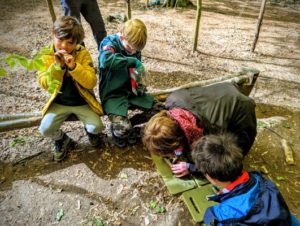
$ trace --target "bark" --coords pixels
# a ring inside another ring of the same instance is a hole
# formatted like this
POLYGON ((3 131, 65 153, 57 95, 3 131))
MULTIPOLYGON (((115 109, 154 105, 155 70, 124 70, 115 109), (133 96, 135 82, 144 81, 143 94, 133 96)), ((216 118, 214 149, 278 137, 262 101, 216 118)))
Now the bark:
POLYGON ((53 24, 56 20, 56 17, 53 5, 52 0, 47 0, 47 3, 49 10, 52 20, 53 24))
POLYGON ((24 113, 8 114, 0 114, 0 122, 5 121, 20 119, 35 117, 37 117, 41 116, 41 112, 27 112, 29 113, 24 113))
POLYGON ((186 84, 179 87, 172 88, 163 90, 154 90, 147 93, 155 97, 160 100, 161 100, 165 99, 168 94, 177 90, 185 88, 190 88, 198 86, 204 86, 213 84, 221 82, 235 82, 240 90, 240 91, 246 95, 249 95, 256 81, 258 74, 259 76, 259 71, 255 69, 251 68, 243 68, 240 72, 230 75, 202 81, 198 81, 186 84))
POLYGON ((267 0, 262 0, 262 2, 259 15, 257 23, 255 36, 252 46, 251 51, 254 52, 258 38, 259 38, 260 29, 262 24, 265 8, 266 2, 266 1, 267 0))
MULTIPOLYGON (((213 79, 203 81, 199 81, 183 85, 183 86, 173 88, 164 90, 154 90, 147 93, 153 96, 160 101, 164 101, 171 92, 181 89, 194 87, 201 86, 205 86, 221 82, 234 82, 237 86, 240 91, 246 95, 249 95, 254 85, 259 74, 258 70, 251 68, 244 68, 239 72, 231 75, 213 79)), ((5 114, 0 115, 1 119, 0 124, 0 132, 36 126, 39 125, 41 120, 42 120, 42 116, 40 112, 32 112, 34 113, 29 113, 5 114)), ((72 114, 66 121, 74 121, 79 120, 72 114)))
POLYGON ((42 118, 40 115, 39 117, 35 117, 19 119, 14 120, 2 121, 0 123, 0 132, 9 131, 11 130, 24 128, 31 127, 39 125, 40 122, 42 118))
POLYGON ((200 23, 201 14, 202 4, 202 0, 197 0, 197 14, 196 19, 195 30, 194 37, 193 48, 193 52, 195 52, 197 48, 198 40, 199 31, 200 23))
MULTIPOLYGON (((172 7, 186 7, 191 4, 193 4, 188 0, 165 0, 163 4, 163 6, 172 7)), ((163 2, 162 0, 161 2, 163 2)))
POLYGON ((130 0, 127 0, 127 17, 129 21, 131 18, 131 4, 130 0))

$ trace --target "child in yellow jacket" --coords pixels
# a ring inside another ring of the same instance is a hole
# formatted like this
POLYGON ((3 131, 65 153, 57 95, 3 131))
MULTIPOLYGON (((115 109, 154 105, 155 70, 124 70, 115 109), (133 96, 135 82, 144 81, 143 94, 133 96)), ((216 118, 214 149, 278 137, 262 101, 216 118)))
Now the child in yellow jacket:
POLYGON ((79 45, 82 41, 84 37, 84 32, 80 23, 75 17, 67 16, 63 16, 54 23, 53 32, 53 43, 51 46, 52 53, 43 56, 43 62, 45 66, 44 70, 38 72, 38 79, 41 86, 48 91, 51 95, 46 105, 43 109, 43 117, 39 129, 42 135, 50 137, 55 141, 54 156, 54 161, 60 161, 64 159, 68 151, 74 142, 60 129, 63 122, 72 114, 76 115, 79 120, 83 122, 90 142, 92 146, 98 146, 100 142, 100 133, 103 127, 100 117, 103 114, 102 107, 95 97, 93 90, 97 82, 97 78, 90 54, 83 46, 79 45))

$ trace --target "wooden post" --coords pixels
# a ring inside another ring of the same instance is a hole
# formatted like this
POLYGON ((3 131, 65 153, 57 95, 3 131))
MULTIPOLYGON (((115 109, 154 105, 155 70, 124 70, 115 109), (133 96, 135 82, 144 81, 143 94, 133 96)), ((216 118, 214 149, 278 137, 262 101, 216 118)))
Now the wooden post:
POLYGON ((259 15, 257 22, 255 37, 255 38, 252 45, 251 52, 254 52, 258 38, 259 38, 259 34, 263 19, 265 9, 266 1, 267 0, 262 0, 262 2, 259 15))
POLYGON ((131 5, 130 0, 127 0, 127 15, 129 21, 131 18, 131 5))
POLYGON ((202 0, 197 0, 197 11, 196 22, 195 29, 194 38, 193 47, 193 51, 194 53, 197 48, 198 38, 198 36, 200 23, 201 13, 202 4, 202 0))
POLYGON ((47 3, 49 10, 52 20, 53 24, 56 20, 56 17, 53 5, 52 0, 47 0, 47 3))

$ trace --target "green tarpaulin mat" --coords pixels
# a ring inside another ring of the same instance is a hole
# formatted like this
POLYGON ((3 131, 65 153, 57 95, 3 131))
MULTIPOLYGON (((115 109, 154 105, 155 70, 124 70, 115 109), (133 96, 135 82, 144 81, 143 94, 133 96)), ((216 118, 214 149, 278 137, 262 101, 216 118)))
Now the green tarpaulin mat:
POLYGON ((212 188, 212 186, 205 178, 201 179, 190 176, 186 178, 182 179, 176 178, 173 174, 170 167, 170 162, 166 159, 156 155, 152 154, 152 159, 156 166, 157 170, 162 177, 165 183, 168 190, 171 194, 180 194, 188 208, 191 214, 194 221, 197 222, 201 222, 203 219, 204 213, 207 208, 215 204, 214 202, 208 201, 205 196, 215 194, 212 188))
POLYGON ((202 222, 204 215, 205 211, 208 207, 218 204, 212 201, 207 201, 206 196, 214 194, 211 183, 203 186, 184 192, 181 197, 182 197, 188 209, 191 214, 194 221, 197 222, 202 222))

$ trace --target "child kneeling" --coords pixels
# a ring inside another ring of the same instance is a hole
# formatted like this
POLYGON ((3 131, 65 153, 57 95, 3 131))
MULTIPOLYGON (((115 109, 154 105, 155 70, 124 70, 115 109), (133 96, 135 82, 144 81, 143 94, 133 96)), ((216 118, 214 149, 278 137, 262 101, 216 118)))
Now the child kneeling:
POLYGON ((221 189, 217 195, 209 197, 209 200, 221 203, 207 209, 204 216, 204 221, 206 225, 271 225, 282 226, 299 225, 297 219, 291 214, 285 201, 273 182, 264 178, 260 173, 256 172, 249 173, 243 169, 243 157, 242 152, 236 144, 235 138, 230 134, 222 135, 208 135, 203 137, 195 143, 192 153, 192 157, 197 167, 213 185, 221 187, 221 189))

